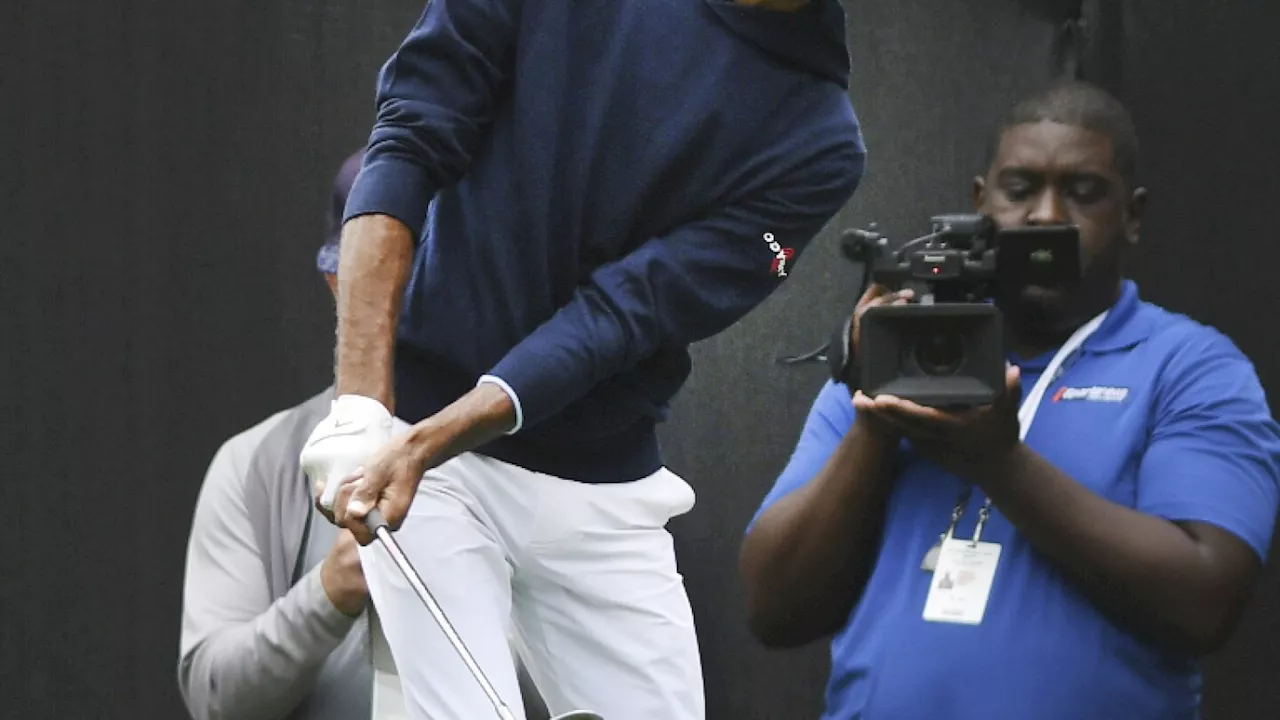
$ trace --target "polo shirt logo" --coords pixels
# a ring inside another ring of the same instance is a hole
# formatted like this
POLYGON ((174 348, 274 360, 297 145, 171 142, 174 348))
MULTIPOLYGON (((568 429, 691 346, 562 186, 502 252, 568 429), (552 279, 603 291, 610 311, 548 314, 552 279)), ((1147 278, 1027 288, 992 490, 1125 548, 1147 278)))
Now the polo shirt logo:
POLYGON ((1076 388, 1064 387, 1057 390, 1053 397, 1053 402, 1072 401, 1115 403, 1123 402, 1127 397, 1129 389, 1120 387, 1094 386, 1090 387, 1076 388))

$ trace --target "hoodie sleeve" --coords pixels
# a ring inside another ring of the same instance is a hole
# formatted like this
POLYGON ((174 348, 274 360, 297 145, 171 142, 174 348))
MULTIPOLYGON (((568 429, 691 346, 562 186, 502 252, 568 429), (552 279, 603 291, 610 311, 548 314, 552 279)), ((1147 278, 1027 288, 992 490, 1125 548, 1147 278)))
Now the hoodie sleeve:
POLYGON ((349 193, 344 220, 367 214, 386 214, 409 226, 415 240, 419 239, 429 203, 440 188, 456 182, 469 169, 476 146, 491 121, 497 89, 508 71, 522 0, 430 0, 414 28, 380 71, 376 101, 377 115, 361 172, 349 193))
POLYGON ((865 152, 859 141, 824 144, 818 153, 800 159, 782 177, 694 222, 673 229, 670 233, 650 239, 629 255, 598 268, 555 315, 512 349, 483 379, 503 386, 516 403, 518 423, 514 432, 542 421, 581 397, 600 382, 632 367, 666 344, 685 346, 716 334, 732 325, 765 300, 782 283, 809 242, 853 195, 864 169, 865 152))
POLYGON ((209 467, 198 499, 187 551, 178 675, 179 685, 185 704, 194 720, 277 720, 285 716, 309 693, 326 658, 344 639, 356 620, 342 614, 330 603, 320 581, 318 564, 283 596, 273 600, 263 557, 268 550, 259 546, 244 492, 250 457, 257 447, 251 436, 244 433, 223 445, 209 467))

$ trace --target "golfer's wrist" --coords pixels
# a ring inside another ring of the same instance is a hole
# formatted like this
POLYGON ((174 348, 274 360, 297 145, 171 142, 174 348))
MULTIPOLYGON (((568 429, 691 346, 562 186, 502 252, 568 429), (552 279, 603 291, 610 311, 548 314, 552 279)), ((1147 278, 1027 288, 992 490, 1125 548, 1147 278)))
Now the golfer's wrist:
POLYGON ((340 370, 335 380, 335 397, 350 396, 355 396, 368 399, 379 404, 389 412, 394 414, 394 392, 389 373, 386 377, 381 377, 377 374, 340 370))
MULTIPOLYGON (((499 388, 505 395, 510 405, 509 409, 495 394, 492 410, 499 416, 494 420, 499 424, 504 424, 510 419, 510 425, 504 430, 505 434, 515 434, 523 427, 524 419, 523 409, 518 395, 508 382, 496 375, 486 374, 481 377, 476 384, 478 390, 486 386, 499 388)), ((492 394, 491 390, 483 391, 492 394)))
POLYGON ((457 401, 435 416, 444 435, 452 443, 466 443, 471 439, 480 438, 485 441, 509 432, 516 424, 517 416, 515 403, 503 388, 494 383, 481 383, 457 401))
POLYGON ((408 441, 410 451, 424 471, 437 464, 457 455, 470 451, 507 433, 515 426, 516 410, 511 398, 498 386, 486 383, 478 386, 438 413, 418 423, 412 428, 408 441))

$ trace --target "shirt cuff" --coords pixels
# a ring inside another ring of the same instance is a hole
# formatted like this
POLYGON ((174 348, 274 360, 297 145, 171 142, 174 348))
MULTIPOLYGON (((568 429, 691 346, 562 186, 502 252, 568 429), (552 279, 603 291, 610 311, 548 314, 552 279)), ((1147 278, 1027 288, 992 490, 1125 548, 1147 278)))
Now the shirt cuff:
POLYGON ((506 393, 512 402, 515 410, 515 423, 512 429, 505 434, 512 435, 518 432, 522 428, 523 422, 523 412, 519 397, 514 390, 505 380, 493 375, 482 375, 477 382, 477 386, 484 383, 495 384, 506 393))
POLYGON ((365 215, 380 214, 391 216, 408 227, 415 245, 419 243, 426 220, 426 211, 437 190, 422 167, 405 160, 387 156, 369 160, 358 175, 350 191, 344 209, 343 222, 365 215))

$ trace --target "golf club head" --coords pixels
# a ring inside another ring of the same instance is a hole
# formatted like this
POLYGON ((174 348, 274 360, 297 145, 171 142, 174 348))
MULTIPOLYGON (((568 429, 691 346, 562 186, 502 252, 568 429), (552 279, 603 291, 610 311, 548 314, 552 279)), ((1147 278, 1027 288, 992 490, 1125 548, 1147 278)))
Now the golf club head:
POLYGON ((576 710, 555 716, 550 720, 604 720, 601 716, 590 711, 576 710))

